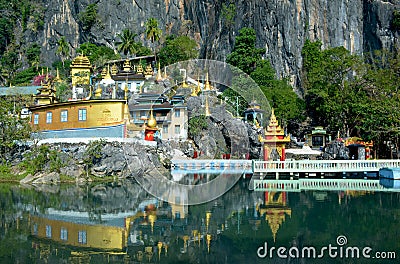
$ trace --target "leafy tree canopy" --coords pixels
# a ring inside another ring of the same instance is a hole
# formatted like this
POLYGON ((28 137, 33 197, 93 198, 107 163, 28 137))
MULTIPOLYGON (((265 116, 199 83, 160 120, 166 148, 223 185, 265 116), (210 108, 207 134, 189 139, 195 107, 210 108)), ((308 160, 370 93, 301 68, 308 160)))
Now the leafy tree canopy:
POLYGON ((114 51, 110 48, 102 45, 98 45, 88 42, 81 44, 77 50, 77 53, 80 53, 88 57, 91 63, 96 66, 100 66, 104 64, 106 61, 111 60, 119 59, 120 57, 119 55, 114 53, 114 51))
POLYGON ((254 28, 242 28, 239 33, 235 40, 235 45, 232 53, 228 55, 227 59, 227 63, 237 67, 246 73, 249 74, 256 68, 256 64, 261 60, 261 54, 265 53, 265 49, 255 47, 256 43, 256 34, 254 28))
POLYGON ((164 45, 158 54, 158 57, 162 66, 169 65, 181 61, 197 58, 198 56, 198 48, 196 42, 192 39, 187 36, 180 36, 176 37, 172 35, 168 36, 164 45))

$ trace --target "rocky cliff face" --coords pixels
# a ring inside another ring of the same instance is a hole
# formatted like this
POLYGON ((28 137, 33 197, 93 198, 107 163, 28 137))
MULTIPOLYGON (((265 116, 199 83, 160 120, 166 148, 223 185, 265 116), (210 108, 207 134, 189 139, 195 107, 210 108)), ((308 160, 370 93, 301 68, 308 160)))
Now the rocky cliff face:
POLYGON ((230 52, 234 44, 235 36, 241 27, 254 27, 257 33, 257 45, 266 49, 265 57, 269 59, 280 77, 289 77, 295 87, 299 87, 301 79, 299 73, 302 65, 301 50, 306 39, 323 41, 324 47, 342 46, 355 53, 366 53, 372 50, 385 48, 396 49, 399 45, 398 33, 390 29, 393 10, 400 8, 400 1, 394 0, 278 0, 250 0, 246 1, 232 0, 157 0, 98 0, 94 1, 84 0, 47 0, 44 31, 36 33, 45 55, 45 61, 50 62, 55 59, 56 42, 61 35, 66 37, 72 49, 76 49, 80 43, 90 40, 114 48, 116 35, 127 27, 133 30, 146 43, 144 25, 148 18, 155 17, 166 34, 188 34, 199 43, 200 57, 216 59, 223 61, 230 52), (78 23, 78 15, 90 3, 97 3, 99 22, 88 32, 83 32, 78 23), (236 15, 231 20, 222 12, 223 5, 228 5, 234 3, 236 15))

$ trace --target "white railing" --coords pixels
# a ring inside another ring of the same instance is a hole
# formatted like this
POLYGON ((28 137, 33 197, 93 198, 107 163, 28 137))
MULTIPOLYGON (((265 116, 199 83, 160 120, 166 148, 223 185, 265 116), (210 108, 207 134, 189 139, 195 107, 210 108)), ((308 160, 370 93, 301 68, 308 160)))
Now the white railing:
POLYGON ((379 171, 380 168, 389 167, 400 167, 400 160, 295 160, 291 161, 253 161, 253 173, 281 172, 351 172, 368 172, 379 171))
POLYGON ((173 170, 174 169, 188 170, 209 169, 249 169, 249 171, 252 167, 252 160, 244 160, 222 159, 214 159, 210 160, 194 159, 188 159, 186 160, 171 160, 173 170))
POLYGON ((254 191, 289 191, 318 190, 330 190, 337 191, 341 190, 374 191, 378 191, 399 192, 400 190, 396 189, 384 188, 379 182, 379 180, 348 179, 301 179, 297 180, 253 180, 254 187, 254 191))

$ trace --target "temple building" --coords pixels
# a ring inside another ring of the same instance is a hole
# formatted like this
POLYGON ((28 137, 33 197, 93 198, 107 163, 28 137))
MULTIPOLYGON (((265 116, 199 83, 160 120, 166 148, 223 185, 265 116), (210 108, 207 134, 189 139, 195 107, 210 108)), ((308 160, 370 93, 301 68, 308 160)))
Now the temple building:
POLYGON ((260 141, 264 146, 264 161, 273 160, 279 160, 284 161, 286 157, 285 154, 285 148, 286 144, 290 142, 290 136, 285 136, 284 131, 279 124, 274 113, 274 108, 272 111, 269 124, 265 130, 265 138, 259 137, 260 141))
POLYGON ((330 140, 330 136, 328 135, 326 130, 321 126, 316 126, 318 127, 313 128, 311 132, 311 134, 307 135, 307 144, 313 149, 321 150, 322 148, 326 146, 326 145, 330 140))
POLYGON ((72 98, 73 100, 77 99, 78 95, 79 94, 83 94, 84 90, 83 86, 89 86, 91 83, 91 78, 92 66, 89 59, 85 56, 81 55, 78 55, 77 57, 73 59, 70 66, 71 70, 72 82, 72 98))
POLYGON ((144 130, 144 125, 146 124, 146 120, 149 120, 151 112, 153 112, 157 127, 160 134, 159 137, 164 140, 169 139, 187 139, 188 128, 187 130, 188 114, 187 107, 182 96, 174 96, 169 100, 166 96, 159 94, 142 93, 135 101, 135 103, 129 106, 130 112, 132 119, 131 124, 133 124, 137 127, 143 127, 143 129, 136 130, 135 137, 144 130))
MULTIPOLYGON (((102 90, 99 86, 94 96, 90 90, 88 97, 77 100, 76 95, 69 101, 65 102, 57 102, 55 94, 55 89, 54 82, 47 80, 39 89, 39 93, 34 96, 35 105, 29 107, 31 114, 31 125, 34 131, 33 137, 38 139, 51 138, 97 137, 126 137, 126 125, 129 121, 129 111, 127 107, 126 90, 124 99, 101 99, 102 90)), ((89 84, 90 71, 91 67, 90 61, 85 57, 80 55, 74 59, 71 68, 71 73, 73 76, 73 85, 72 89, 76 91, 76 85, 89 84)))

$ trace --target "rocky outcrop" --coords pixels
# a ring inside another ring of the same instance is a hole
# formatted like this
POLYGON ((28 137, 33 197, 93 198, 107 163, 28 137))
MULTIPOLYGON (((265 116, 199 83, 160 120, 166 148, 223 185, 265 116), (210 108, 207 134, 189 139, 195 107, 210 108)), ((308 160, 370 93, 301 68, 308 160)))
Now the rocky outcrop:
MULTIPOLYGON (((30 174, 20 181, 21 184, 49 184, 53 183, 55 184, 60 182, 60 175, 64 175, 78 182, 90 180, 87 176, 90 175, 95 177, 114 176, 118 178, 131 178, 148 172, 155 169, 164 173, 165 169, 162 163, 163 159, 171 158, 169 153, 157 148, 156 144, 142 144, 141 141, 124 143, 114 142, 105 143, 101 149, 99 157, 88 162, 88 152, 89 145, 85 144, 76 144, 56 143, 49 145, 51 152, 47 153, 47 156, 52 155, 44 165, 39 169, 41 170, 33 175, 30 174), (55 160, 60 160, 58 167, 50 163, 55 160), (160 162, 160 153, 164 153, 162 158, 160 162)), ((25 173, 20 170, 20 174, 25 173)))
POLYGON ((72 56, 79 44, 88 41, 106 45, 112 48, 116 48, 117 34, 126 28, 133 30, 146 45, 152 46, 145 37, 145 22, 152 17, 156 18, 165 34, 182 34, 191 36, 198 42, 201 58, 224 60, 233 48, 235 37, 241 27, 253 27, 257 34, 257 45, 266 49, 265 57, 269 58, 279 77, 290 77, 294 86, 299 87, 301 79, 299 72, 302 66, 301 50, 306 39, 322 41, 324 47, 342 46, 355 53, 366 53, 381 48, 395 49, 399 47, 398 33, 390 28, 393 10, 400 8, 399 1, 395 0, 386 1, 380 0, 335 0, 331 1, 315 0, 299 0, 295 1, 267 0, 232 1, 212 0, 136 0, 130 1, 126 0, 112 1, 101 0, 95 1, 98 12, 98 21, 88 31, 83 31, 79 23, 78 14, 84 11, 92 1, 86 0, 46 0, 45 24, 42 31, 27 33, 28 42, 38 40, 42 45, 43 60, 49 65, 56 59, 57 40, 64 35, 72 49, 72 56), (231 19, 222 11, 223 6, 233 2, 235 16, 231 19))

